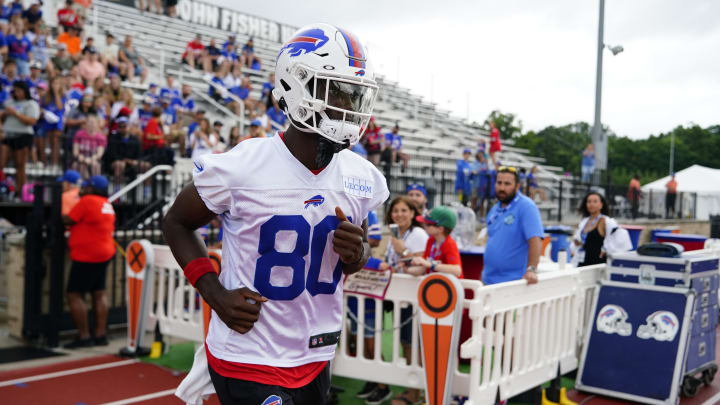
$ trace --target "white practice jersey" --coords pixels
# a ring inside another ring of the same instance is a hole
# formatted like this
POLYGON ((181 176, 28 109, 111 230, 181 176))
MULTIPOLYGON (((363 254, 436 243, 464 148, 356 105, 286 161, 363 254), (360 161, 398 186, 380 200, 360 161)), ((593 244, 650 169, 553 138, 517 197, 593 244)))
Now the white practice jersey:
POLYGON ((333 232, 339 223, 334 209, 338 205, 354 224, 360 226, 369 213, 388 198, 389 193, 384 176, 368 161, 348 150, 336 154, 329 165, 316 176, 290 153, 280 136, 245 140, 227 153, 206 155, 195 160, 194 185, 207 207, 214 212, 222 215, 223 235, 221 282, 226 289, 249 288, 269 299, 262 305, 259 319, 248 333, 240 334, 230 329, 213 313, 206 344, 213 356, 227 361, 283 367, 293 367, 333 358, 335 347, 333 340, 341 329, 343 288, 341 263, 332 246, 333 232))

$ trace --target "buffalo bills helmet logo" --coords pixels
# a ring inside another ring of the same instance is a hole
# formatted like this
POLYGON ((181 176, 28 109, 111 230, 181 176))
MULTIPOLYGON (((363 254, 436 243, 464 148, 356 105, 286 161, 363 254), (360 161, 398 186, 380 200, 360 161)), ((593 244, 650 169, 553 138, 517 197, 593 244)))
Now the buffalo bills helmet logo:
POLYGON ((304 200, 305 208, 306 209, 310 206, 318 207, 324 203, 324 197, 320 195, 316 195, 305 201, 304 200))
POLYGON ((365 71, 361 69, 361 70, 356 71, 355 74, 357 76, 363 76, 365 75, 365 71))
POLYGON ((639 326, 637 333, 637 337, 643 339, 654 339, 658 341, 673 341, 679 329, 680 324, 676 315, 668 311, 656 311, 646 318, 646 324, 639 326))
POLYGON ((626 311, 622 307, 615 305, 605 305, 598 314, 596 324, 598 331, 609 334, 614 334, 616 333, 621 336, 629 336, 632 332, 632 325, 626 322, 628 318, 626 311))
POLYGON ((279 52, 280 55, 287 50, 290 57, 296 57, 306 53, 315 52, 329 41, 329 39, 321 29, 313 28, 299 33, 288 41, 279 52))
POLYGON ((282 403, 282 398, 276 395, 271 395, 263 401, 261 405, 281 405, 282 403))

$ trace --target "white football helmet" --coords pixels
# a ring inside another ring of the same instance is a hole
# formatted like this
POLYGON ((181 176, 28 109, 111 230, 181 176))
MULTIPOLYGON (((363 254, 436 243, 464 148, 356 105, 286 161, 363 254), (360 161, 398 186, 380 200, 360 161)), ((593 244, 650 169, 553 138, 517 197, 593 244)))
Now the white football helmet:
POLYGON ((628 315, 622 307, 616 305, 608 304, 601 309, 597 317, 596 324, 598 331, 609 334, 613 334, 616 333, 621 336, 629 336, 632 332, 632 325, 627 322, 628 315))
POLYGON ((328 24, 318 23, 302 27, 281 48, 276 62, 275 85, 273 95, 293 126, 304 132, 315 132, 340 145, 349 142, 352 146, 358 142, 368 124, 374 105, 378 87, 374 79, 374 70, 359 40, 351 33, 328 24))
POLYGON ((671 312, 667 311, 656 311, 646 318, 647 324, 639 326, 637 333, 637 337, 643 339, 654 339, 660 341, 670 341, 674 340, 680 325, 677 316, 671 312))

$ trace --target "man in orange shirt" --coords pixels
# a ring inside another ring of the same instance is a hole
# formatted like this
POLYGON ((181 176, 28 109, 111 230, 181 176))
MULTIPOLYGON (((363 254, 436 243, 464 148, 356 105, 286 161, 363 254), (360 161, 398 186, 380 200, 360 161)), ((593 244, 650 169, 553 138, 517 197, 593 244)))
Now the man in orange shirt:
POLYGON ((671 173, 671 178, 665 186, 667 190, 666 195, 666 218, 670 218, 675 217, 676 213, 675 208, 675 204, 676 200, 678 183, 675 178, 675 173, 671 173), (672 211, 672 217, 668 214, 672 211))
POLYGON ((57 181, 62 182, 62 187, 63 191, 62 195, 61 216, 67 216, 80 199, 80 194, 79 196, 81 181, 82 179, 80 174, 74 170, 68 170, 60 177, 58 177, 57 181))
POLYGON ((628 193, 627 197, 631 204, 632 210, 632 219, 636 219, 638 214, 639 203, 641 190, 640 181, 640 174, 635 174, 629 185, 628 193))
POLYGON ((101 175, 95 175, 82 184, 81 196, 80 200, 63 220, 65 224, 70 226, 70 236, 68 242, 72 262, 67 287, 67 298, 73 320, 80 335, 64 348, 72 348, 87 347, 95 345, 107 345, 106 328, 108 309, 107 298, 105 290, 107 266, 116 253, 113 238, 115 215, 112 205, 108 201, 108 179, 101 175), (91 293, 96 317, 94 340, 90 335, 87 317, 87 307, 84 300, 85 293, 91 293))
POLYGON ((79 36, 82 29, 76 25, 71 27, 65 32, 59 35, 57 41, 60 44, 65 44, 68 52, 73 60, 76 62, 80 59, 81 55, 81 39, 79 36))

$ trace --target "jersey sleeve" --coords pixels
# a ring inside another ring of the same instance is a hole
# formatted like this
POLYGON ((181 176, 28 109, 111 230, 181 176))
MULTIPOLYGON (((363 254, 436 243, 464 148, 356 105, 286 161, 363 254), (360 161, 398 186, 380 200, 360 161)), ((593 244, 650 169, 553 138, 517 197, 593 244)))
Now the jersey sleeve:
POLYGON ((390 194, 385 177, 376 169, 374 168, 374 177, 375 189, 372 196, 368 209, 371 211, 373 211, 387 200, 390 194))
POLYGON ((193 162, 194 166, 193 173, 193 181, 198 193, 208 209, 217 214, 221 214, 229 210, 232 206, 232 194, 223 177, 230 174, 232 167, 224 167, 223 163, 227 163, 221 154, 209 154, 196 158, 193 162))

